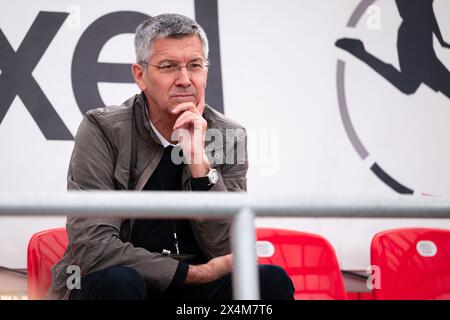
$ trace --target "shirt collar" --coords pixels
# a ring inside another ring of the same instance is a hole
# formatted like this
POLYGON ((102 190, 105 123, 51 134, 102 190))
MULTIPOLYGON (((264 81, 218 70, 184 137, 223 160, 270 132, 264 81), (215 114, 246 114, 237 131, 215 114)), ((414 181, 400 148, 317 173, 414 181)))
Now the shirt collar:
POLYGON ((156 128, 152 122, 149 116, 148 111, 146 106, 145 109, 145 113, 151 127, 154 132, 160 141, 164 148, 168 147, 169 146, 175 147, 179 145, 179 143, 175 144, 173 144, 166 140, 160 133, 156 128))

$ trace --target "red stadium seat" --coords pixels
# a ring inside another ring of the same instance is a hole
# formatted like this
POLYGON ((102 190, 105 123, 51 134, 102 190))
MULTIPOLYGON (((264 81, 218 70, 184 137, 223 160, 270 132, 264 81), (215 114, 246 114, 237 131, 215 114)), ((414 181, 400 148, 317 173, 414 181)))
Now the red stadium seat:
POLYGON ((379 267, 379 287, 373 290, 375 299, 383 300, 400 299, 405 300, 428 299, 450 299, 450 231, 446 230, 423 228, 406 228, 385 231, 374 235, 371 246, 371 264, 379 267))
POLYGON ((329 242, 321 236, 302 232, 277 229, 261 228, 257 228, 257 250, 260 264, 275 264, 284 268, 291 278, 294 284, 295 290, 295 299, 302 300, 323 300, 338 299, 342 300, 347 299, 347 295, 345 291, 342 277, 335 252, 329 242))
POLYGON ((51 276, 51 268, 63 255, 68 244, 68 238, 65 228, 58 228, 39 232, 33 235, 29 242, 27 256, 28 284, 28 295, 29 299, 43 299, 45 296, 50 286, 51 276))

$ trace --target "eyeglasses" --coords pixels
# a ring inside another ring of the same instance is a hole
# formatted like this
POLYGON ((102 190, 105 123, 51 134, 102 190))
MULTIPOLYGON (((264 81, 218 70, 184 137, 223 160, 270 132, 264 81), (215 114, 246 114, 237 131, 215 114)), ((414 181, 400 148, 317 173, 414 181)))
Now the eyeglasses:
POLYGON ((161 73, 170 74, 174 74, 179 71, 183 68, 187 68, 185 69, 192 74, 198 74, 207 71, 210 66, 211 65, 209 60, 205 61, 207 62, 201 62, 197 61, 191 62, 185 65, 181 65, 169 63, 164 63, 160 65, 154 65, 144 61, 141 61, 140 64, 145 64, 153 67, 158 69, 161 73))

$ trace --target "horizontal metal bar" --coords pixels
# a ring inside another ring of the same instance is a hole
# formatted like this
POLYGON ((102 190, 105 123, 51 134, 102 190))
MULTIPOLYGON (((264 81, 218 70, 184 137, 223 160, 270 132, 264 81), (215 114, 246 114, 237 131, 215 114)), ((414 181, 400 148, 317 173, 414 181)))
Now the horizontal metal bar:
POLYGON ((244 193, 224 192, 143 192, 103 191, 85 191, 77 192, 73 191, 68 193, 26 194, 0 194, 0 216, 23 216, 38 215, 53 216, 57 215, 88 216, 116 216, 120 217, 185 218, 193 217, 202 218, 215 218, 232 217, 243 207, 249 208, 256 216, 287 217, 332 218, 450 218, 450 197, 433 197, 399 196, 378 198, 370 197, 348 197, 302 196, 252 196, 244 193))

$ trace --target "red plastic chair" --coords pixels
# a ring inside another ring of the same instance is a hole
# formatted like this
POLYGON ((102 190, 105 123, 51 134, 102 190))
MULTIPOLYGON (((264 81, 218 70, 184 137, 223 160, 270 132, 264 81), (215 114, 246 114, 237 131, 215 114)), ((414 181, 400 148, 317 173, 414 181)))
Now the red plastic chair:
POLYGON ((450 230, 423 228, 404 228, 385 231, 374 235, 371 246, 371 264, 379 267, 380 277, 379 281, 380 287, 373 290, 375 299, 400 299, 405 300, 428 299, 450 299, 450 230))
POLYGON ((295 288, 295 299, 300 300, 326 300, 337 299, 342 300, 347 299, 347 295, 345 291, 342 277, 335 252, 329 242, 321 236, 302 232, 277 229, 261 228, 257 228, 257 250, 260 264, 275 264, 283 267, 291 278, 295 288))
POLYGON ((68 240, 67 233, 65 228, 56 228, 39 232, 33 235, 28 244, 27 260, 28 280, 28 295, 29 299, 43 299, 45 296, 50 286, 51 278, 51 267, 60 260, 64 253, 68 244, 68 240))

